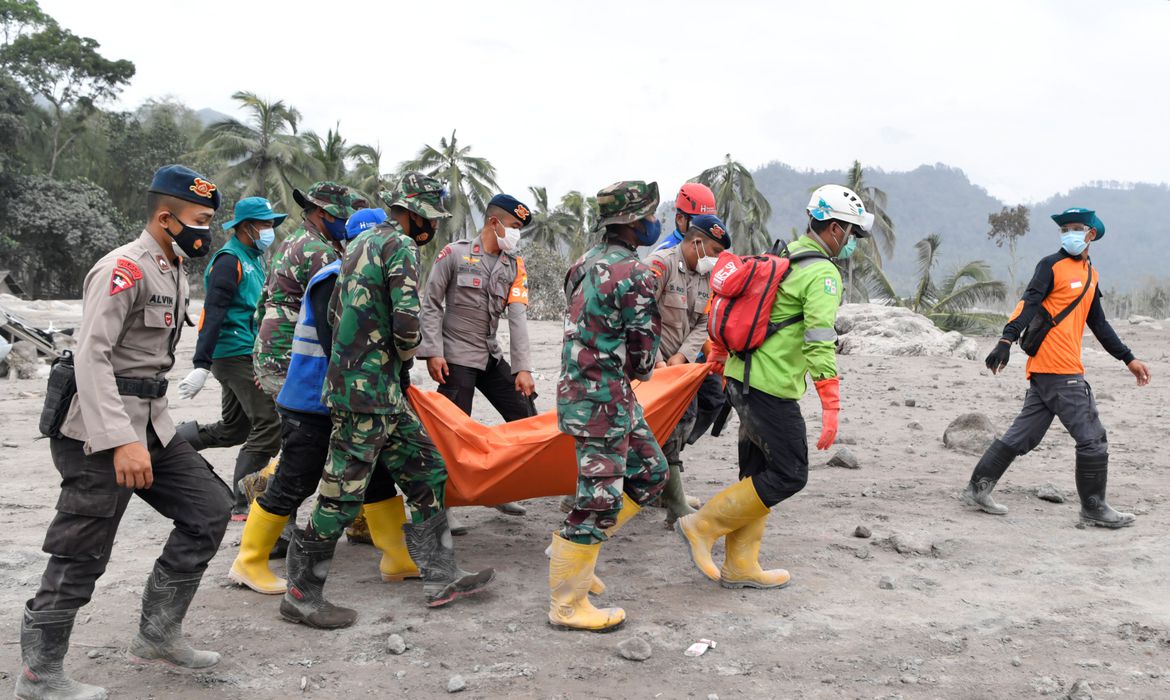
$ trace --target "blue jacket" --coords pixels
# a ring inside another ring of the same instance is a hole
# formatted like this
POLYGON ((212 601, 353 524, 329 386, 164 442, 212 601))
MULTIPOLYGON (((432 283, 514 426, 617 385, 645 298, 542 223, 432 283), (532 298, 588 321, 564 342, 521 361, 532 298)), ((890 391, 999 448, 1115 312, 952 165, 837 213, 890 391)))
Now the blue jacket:
POLYGON ((327 415, 331 412, 322 400, 322 395, 331 347, 330 327, 328 318, 322 318, 325 305, 313 306, 314 289, 327 282, 334 283, 341 266, 341 260, 336 260, 322 268, 311 278, 305 289, 293 337, 288 373, 276 401, 279 406, 286 409, 306 413, 327 415))

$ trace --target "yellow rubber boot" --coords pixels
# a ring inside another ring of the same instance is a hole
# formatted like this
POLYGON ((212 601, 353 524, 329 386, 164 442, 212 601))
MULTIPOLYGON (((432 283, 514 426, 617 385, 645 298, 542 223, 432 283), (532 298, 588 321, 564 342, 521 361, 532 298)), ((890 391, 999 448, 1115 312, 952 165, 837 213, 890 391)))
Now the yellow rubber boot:
POLYGON ((280 516, 265 511, 257 502, 253 502, 248 519, 245 523, 237 556, 233 563, 229 572, 229 578, 234 582, 245 586, 259 593, 271 595, 283 595, 286 591, 286 581, 274 575, 269 567, 269 555, 290 517, 280 516))
POLYGON ((758 497, 752 479, 748 477, 725 489, 717 494, 697 512, 678 519, 674 528, 688 545, 693 563, 712 581, 720 581, 720 572, 712 558, 712 550, 716 540, 725 535, 767 515, 769 510, 758 497))
MULTIPOLYGON (((608 537, 612 537, 622 526, 640 512, 641 508, 633 499, 623 492, 622 507, 618 514, 615 524, 604 531, 608 537)), ((595 573, 592 578, 589 592, 594 595, 600 595, 604 593, 606 585, 595 573)))
POLYGON ((720 573, 720 584, 726 588, 750 588, 769 589, 786 587, 790 581, 789 572, 783 569, 763 570, 758 561, 759 551, 768 516, 766 515, 726 535, 726 557, 720 573))
POLYGON ((364 505, 365 517, 374 546, 382 552, 379 568, 383 580, 389 582, 401 581, 407 578, 420 578, 420 571, 407 551, 403 526, 406 521, 403 499, 400 495, 386 500, 364 505))
POLYGON ((625 622, 625 612, 620 608, 597 609, 587 598, 601 544, 588 545, 573 543, 554 533, 552 540, 549 575, 550 595, 549 621, 554 627, 600 632, 614 631, 625 622))

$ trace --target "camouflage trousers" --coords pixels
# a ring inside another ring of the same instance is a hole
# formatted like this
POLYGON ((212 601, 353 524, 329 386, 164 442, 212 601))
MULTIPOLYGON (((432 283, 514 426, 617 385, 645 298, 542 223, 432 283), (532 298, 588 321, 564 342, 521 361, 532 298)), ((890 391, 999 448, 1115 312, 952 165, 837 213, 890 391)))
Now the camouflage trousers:
POLYGON ((623 492, 641 506, 657 496, 665 486, 668 476, 668 464, 658 443, 639 411, 639 419, 629 434, 619 437, 575 437, 579 474, 574 508, 565 519, 561 532, 562 537, 581 544, 602 543, 608 538, 604 531, 615 524, 617 515, 621 508, 623 492))
POLYGON ((330 440, 330 456, 320 483, 317 502, 311 514, 306 537, 319 540, 338 539, 346 527, 354 521, 364 500, 366 490, 375 469, 385 469, 404 494, 416 518, 424 520, 443 508, 447 473, 444 461, 415 414, 408 409, 394 415, 357 413, 335 410, 331 413, 333 428, 330 440))

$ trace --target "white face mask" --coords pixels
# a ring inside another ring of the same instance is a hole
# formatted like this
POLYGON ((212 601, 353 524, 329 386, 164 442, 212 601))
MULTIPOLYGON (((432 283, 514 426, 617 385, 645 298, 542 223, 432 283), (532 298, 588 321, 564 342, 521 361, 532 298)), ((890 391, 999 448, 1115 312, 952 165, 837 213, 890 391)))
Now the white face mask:
MULTIPOLYGON (((695 271, 700 275, 706 276, 710 274, 715 268, 718 258, 704 255, 700 253, 697 259, 695 271)), ((699 242, 701 252, 705 252, 705 248, 702 247, 702 241, 699 242)))
POLYGON ((503 237, 497 234, 498 245, 503 253, 510 253, 514 251, 518 245, 521 237, 520 229, 505 227, 501 223, 504 233, 503 237))

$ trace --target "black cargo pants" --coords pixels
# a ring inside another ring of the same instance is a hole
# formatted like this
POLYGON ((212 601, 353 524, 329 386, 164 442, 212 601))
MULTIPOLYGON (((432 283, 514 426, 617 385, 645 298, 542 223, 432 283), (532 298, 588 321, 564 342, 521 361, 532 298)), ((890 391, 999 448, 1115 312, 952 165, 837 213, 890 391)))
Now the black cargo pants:
POLYGON ((112 449, 86 455, 81 441, 65 438, 49 440, 53 461, 62 478, 56 514, 46 533, 43 550, 50 555, 39 589, 29 606, 32 611, 76 609, 90 601, 97 579, 105 572, 121 519, 132 495, 136 494, 175 525, 156 563, 175 573, 202 573, 215 555, 226 530, 232 504, 231 490, 212 470, 211 466, 184 440, 176 438, 164 447, 152 427, 148 427, 148 448, 152 462, 153 484, 149 489, 134 490, 117 486, 112 449))
POLYGON ((460 365, 448 364, 449 371, 444 383, 439 385, 438 392, 449 399, 468 415, 471 415, 475 391, 479 389, 507 423, 536 415, 535 404, 535 394, 531 397, 527 397, 515 390, 515 380, 509 363, 502 358, 490 357, 484 370, 460 365))

